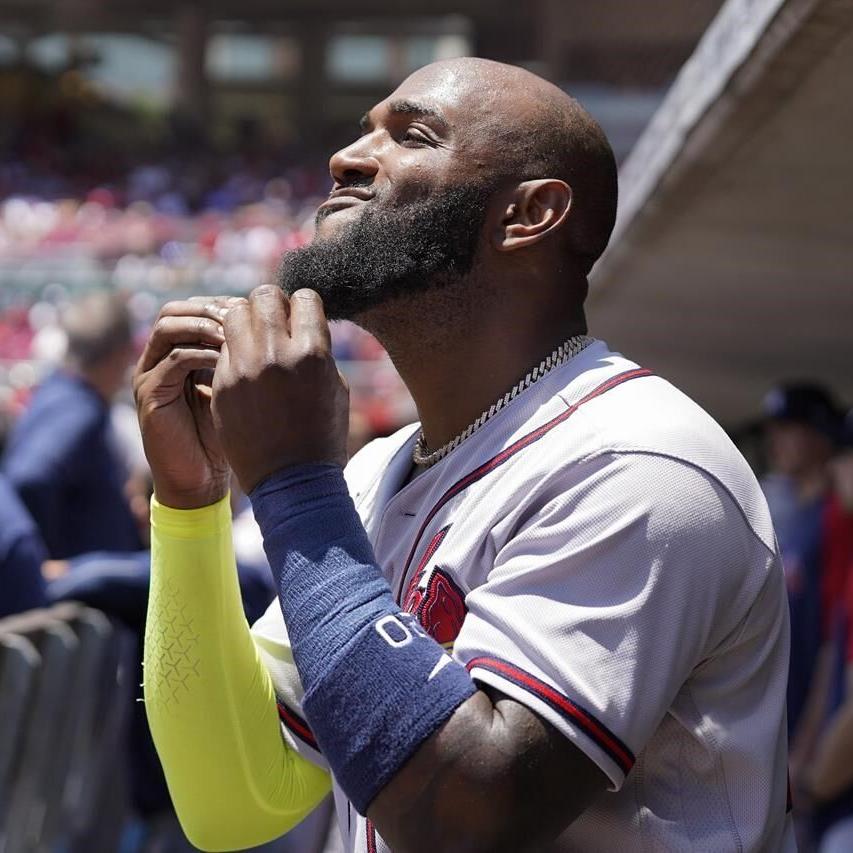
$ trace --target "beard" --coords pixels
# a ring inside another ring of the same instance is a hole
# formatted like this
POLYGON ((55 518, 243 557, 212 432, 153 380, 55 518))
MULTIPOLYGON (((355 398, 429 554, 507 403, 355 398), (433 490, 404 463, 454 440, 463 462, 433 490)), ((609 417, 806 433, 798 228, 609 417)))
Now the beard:
POLYGON ((392 202, 378 195, 365 206, 356 220, 333 236, 317 239, 311 244, 284 256, 278 274, 278 284, 288 296, 300 288, 307 287, 317 291, 323 300, 326 316, 331 320, 350 319, 397 298, 438 290, 459 282, 470 273, 474 265, 493 187, 473 184, 453 187, 412 200, 392 202))

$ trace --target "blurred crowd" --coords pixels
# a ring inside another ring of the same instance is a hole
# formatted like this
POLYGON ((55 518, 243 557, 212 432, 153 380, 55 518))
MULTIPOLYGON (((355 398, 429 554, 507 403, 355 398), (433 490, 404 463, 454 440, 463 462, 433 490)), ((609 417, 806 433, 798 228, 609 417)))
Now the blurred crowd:
POLYGON ((783 561, 791 615, 791 656, 788 691, 788 709, 790 777, 801 850, 834 853, 853 850, 853 614, 853 412, 846 415, 829 390, 816 383, 799 382, 781 385, 766 396, 764 435, 768 472, 763 482, 783 561))
POLYGON ((125 184, 106 184, 79 196, 53 197, 33 191, 7 196, 0 206, 0 274, 11 292, 37 293, 58 280, 81 289, 97 284, 135 292, 146 291, 153 294, 245 292, 273 275, 282 253, 307 243, 313 232, 313 213, 328 191, 329 177, 316 170, 293 169, 265 180, 251 172, 238 172, 219 185, 199 193, 198 205, 190 200, 195 193, 187 185, 192 166, 182 173, 165 163, 138 166, 128 173, 125 184))
POLYGON ((136 114, 115 115, 116 107, 105 104, 98 109, 76 103, 43 105, 31 115, 26 110, 0 132, 0 253, 0 275, 14 289, 37 291, 55 280, 60 269, 63 281, 91 287, 93 283, 165 293, 183 290, 214 293, 226 289, 248 290, 270 276, 283 251, 303 245, 310 237, 317 203, 328 194, 330 179, 325 165, 311 166, 306 155, 279 141, 273 145, 251 121, 239 125, 231 145, 215 150, 199 128, 182 127, 175 119, 152 140, 152 132, 136 114))
POLYGON ((170 205, 141 199, 119 207, 109 189, 95 190, 84 199, 34 200, 21 197, 8 198, 0 209, 0 258, 6 279, 17 289, 33 292, 56 280, 58 271, 73 262, 70 281, 91 285, 92 281, 114 287, 163 293, 189 290, 214 293, 226 288, 247 291, 273 274, 282 252, 305 244, 313 231, 313 213, 322 197, 309 195, 297 202, 288 199, 283 179, 269 188, 269 194, 259 201, 190 214, 170 205))

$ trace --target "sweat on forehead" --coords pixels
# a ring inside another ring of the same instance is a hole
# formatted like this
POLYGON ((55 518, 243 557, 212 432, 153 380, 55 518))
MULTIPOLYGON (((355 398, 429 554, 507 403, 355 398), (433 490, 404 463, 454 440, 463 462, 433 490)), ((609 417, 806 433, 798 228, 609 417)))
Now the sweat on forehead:
POLYGON ((465 57, 432 63, 412 73, 388 99, 413 98, 425 99, 436 105, 464 110, 470 115, 512 120, 536 110, 537 105, 547 104, 569 110, 577 107, 576 103, 558 87, 522 68, 481 58, 465 57))

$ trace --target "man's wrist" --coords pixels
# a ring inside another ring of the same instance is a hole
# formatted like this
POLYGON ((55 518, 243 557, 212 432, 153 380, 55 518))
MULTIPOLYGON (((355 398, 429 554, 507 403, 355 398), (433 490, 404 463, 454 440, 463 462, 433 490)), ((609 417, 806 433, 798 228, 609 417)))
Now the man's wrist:
POLYGON ((216 504, 222 500, 229 492, 228 483, 212 484, 200 489, 183 490, 154 483, 154 497, 161 506, 177 510, 192 510, 199 509, 216 504))

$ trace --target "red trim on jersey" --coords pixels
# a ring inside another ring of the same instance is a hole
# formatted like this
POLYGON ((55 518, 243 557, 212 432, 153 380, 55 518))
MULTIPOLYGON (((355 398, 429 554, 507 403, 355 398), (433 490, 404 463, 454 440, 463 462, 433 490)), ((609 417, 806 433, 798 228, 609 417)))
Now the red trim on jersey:
POLYGON ((427 563, 433 556, 452 525, 448 524, 437 533, 430 542, 415 572, 416 575, 420 574, 425 568, 427 563))
POLYGON ((377 841, 375 827, 372 821, 368 818, 366 821, 366 844, 368 853, 377 853, 377 841))
POLYGON ((407 612, 414 612, 414 609, 409 607, 409 603, 417 593, 417 587, 423 575, 426 565, 435 553, 452 525, 448 524, 436 533, 430 542, 414 573, 411 581, 407 590, 405 598, 399 602, 407 612))
POLYGON ((280 718, 287 728, 313 749, 319 752, 319 747, 315 738, 307 722, 297 715, 281 702, 277 702, 277 707, 280 718))
POLYGON ((643 368, 635 368, 610 378, 546 423, 519 439, 492 458, 460 479, 445 492, 427 515, 416 536, 403 570, 397 596, 398 602, 401 598, 409 569, 421 539, 427 527, 441 508, 453 498, 473 484, 503 464, 520 451, 537 441, 557 426, 565 421, 582 405, 629 380, 653 375, 650 370, 643 368))
POLYGON ((468 662, 466 666, 469 672, 476 668, 484 669, 497 674, 538 697, 579 728, 610 756, 626 776, 635 762, 635 757, 631 750, 614 734, 586 710, 552 687, 534 676, 505 661, 490 657, 477 657, 468 662))

